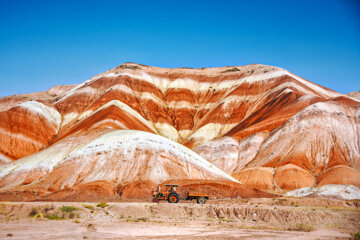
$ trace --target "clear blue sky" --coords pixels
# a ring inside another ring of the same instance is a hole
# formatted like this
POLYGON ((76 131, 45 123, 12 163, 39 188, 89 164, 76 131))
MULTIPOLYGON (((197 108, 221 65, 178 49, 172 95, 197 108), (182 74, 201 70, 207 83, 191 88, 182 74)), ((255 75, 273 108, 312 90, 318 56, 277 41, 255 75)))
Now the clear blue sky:
POLYGON ((343 93, 360 90, 360 0, 328 0, 240 1, 174 1, 170 0, 164 1, 76 1, 56 0, 35 1, 0 0, 0 96, 39 91, 45 90, 55 85, 80 83, 94 75, 102 72, 128 61, 160 67, 211 67, 257 63, 279 66, 311 81, 343 93))

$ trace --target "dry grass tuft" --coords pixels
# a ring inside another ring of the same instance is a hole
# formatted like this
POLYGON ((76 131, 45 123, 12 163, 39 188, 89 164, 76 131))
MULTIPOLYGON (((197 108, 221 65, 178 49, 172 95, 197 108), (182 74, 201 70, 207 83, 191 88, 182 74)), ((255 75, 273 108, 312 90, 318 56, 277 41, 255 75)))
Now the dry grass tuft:
POLYGON ((106 202, 103 202, 99 203, 95 206, 98 207, 104 208, 109 206, 106 202))
POLYGON ((313 225, 308 224, 304 223, 296 223, 296 224, 289 227, 288 230, 291 231, 296 231, 309 232, 315 230, 315 227, 314 229, 313 225))

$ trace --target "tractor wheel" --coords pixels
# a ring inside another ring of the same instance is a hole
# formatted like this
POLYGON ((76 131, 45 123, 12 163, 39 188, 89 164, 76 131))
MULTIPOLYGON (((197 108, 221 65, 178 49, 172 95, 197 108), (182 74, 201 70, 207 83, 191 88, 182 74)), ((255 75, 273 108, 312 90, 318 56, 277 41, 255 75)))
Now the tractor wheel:
POLYGON ((179 201, 179 195, 175 193, 170 193, 168 197, 168 202, 171 203, 178 203, 179 201))
POLYGON ((204 197, 201 197, 197 198, 197 203, 200 204, 205 204, 206 203, 206 199, 204 197))

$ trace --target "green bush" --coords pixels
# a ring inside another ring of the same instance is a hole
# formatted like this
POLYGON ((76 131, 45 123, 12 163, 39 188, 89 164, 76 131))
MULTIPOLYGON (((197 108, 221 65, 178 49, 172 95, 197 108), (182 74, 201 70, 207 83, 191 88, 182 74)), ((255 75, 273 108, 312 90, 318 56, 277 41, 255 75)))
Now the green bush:
POLYGON ((66 213, 70 213, 76 210, 77 210, 77 208, 73 206, 63 206, 59 209, 63 212, 66 213))

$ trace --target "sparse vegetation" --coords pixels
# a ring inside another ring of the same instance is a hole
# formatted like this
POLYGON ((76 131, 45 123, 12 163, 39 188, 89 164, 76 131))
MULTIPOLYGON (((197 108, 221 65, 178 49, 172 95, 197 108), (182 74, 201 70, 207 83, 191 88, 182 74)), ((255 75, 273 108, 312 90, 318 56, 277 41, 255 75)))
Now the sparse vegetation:
POLYGON ((360 232, 356 232, 358 233, 352 233, 351 235, 353 240, 360 240, 360 232))
POLYGON ((131 65, 123 64, 124 65, 120 65, 119 68, 124 69, 138 70, 142 70, 141 69, 140 67, 135 65, 131 65))
POLYGON ((39 206, 35 206, 37 207, 33 207, 29 214, 29 216, 34 218, 35 219, 43 218, 44 217, 43 214, 40 209, 39 206))
POLYGON ((1 203, 0 207, 1 205, 0 210, 0 214, 4 214, 3 213, 5 209, 6 204, 2 203, 1 203))
POLYGON ((227 69, 221 72, 221 73, 234 72, 240 72, 241 70, 235 67, 233 68, 227 69))
POLYGON ((353 207, 349 208, 351 207, 342 207, 332 206, 328 207, 330 206, 325 206, 325 208, 331 210, 335 212, 344 211, 360 211, 360 208, 356 207, 355 208, 353 207))
POLYGON ((55 209, 55 206, 54 205, 50 205, 49 207, 49 205, 45 205, 44 210, 45 213, 47 213, 47 212, 55 209))
POLYGON ((66 213, 72 213, 72 212, 77 210, 77 208, 73 206, 63 206, 59 209, 63 212, 66 213))
MULTIPOLYGON (((193 223, 201 222, 207 224, 213 229, 218 228, 237 228, 267 230, 292 231, 287 233, 282 233, 290 236, 294 236, 302 232, 302 234, 319 229, 332 229, 338 231, 347 231, 349 239, 360 240, 360 233, 358 229, 358 223, 353 216, 359 212, 358 207, 359 200, 355 200, 346 205, 345 200, 341 202, 338 200, 304 199, 281 197, 272 199, 235 198, 229 199, 221 198, 202 208, 192 202, 185 205, 178 205, 181 213, 175 217, 171 211, 164 212, 158 210, 163 206, 150 203, 139 203, 143 208, 134 207, 135 211, 128 209, 129 206, 117 208, 117 203, 109 203, 109 207, 100 209, 96 204, 107 205, 107 203, 81 203, 72 205, 66 205, 72 203, 58 203, 54 204, 50 203, 33 203, 25 208, 19 207, 19 219, 28 218, 25 220, 41 225, 40 220, 45 220, 50 224, 57 222, 49 220, 59 220, 57 225, 62 226, 60 219, 86 229, 90 231, 95 231, 99 220, 107 214, 125 226, 129 224, 141 228, 154 223, 187 226, 189 220, 193 223), (325 216, 322 222, 311 222, 301 220, 313 218, 317 219, 325 216), (93 211, 101 213, 96 216, 89 213, 93 211), (238 209, 237 212, 228 212, 229 210, 238 209), (281 206, 275 205, 281 201, 281 206), (273 216, 279 216, 279 218, 273 218, 273 216), (93 209, 95 210, 88 210, 83 208, 93 209), (32 218, 36 215, 38 219, 32 218), (77 212, 73 208, 78 208, 77 212), (246 209, 251 209, 251 211, 246 211, 246 209), (328 206, 327 210, 324 206, 328 206), (33 217, 26 217, 29 215, 33 217)), ((11 203, 7 203, 4 215, 0 215, 5 221, 18 221, 13 217, 8 217, 16 211, 10 212, 8 205, 15 205, 11 203)), ((86 233, 78 232, 78 238, 82 238, 86 233)), ((15 230, 7 229, 9 234, 15 230)), ((18 237, 16 231, 13 238, 18 237)), ((6 230, 2 237, 6 237, 6 230)))
POLYGON ((143 217, 138 218, 136 219, 137 221, 148 222, 149 220, 150 219, 143 217))
POLYGON ((33 207, 30 212, 29 215, 31 217, 33 217, 38 213, 39 209, 38 207, 33 207))
POLYGON ((50 220, 63 220, 63 218, 58 216, 55 214, 50 214, 52 215, 47 215, 44 217, 50 220))
POLYGON ((219 218, 218 221, 218 222, 222 223, 220 222, 235 222, 235 221, 231 219, 219 218))
POLYGON ((267 230, 278 231, 282 231, 283 229, 279 227, 275 227, 264 225, 257 225, 251 226, 241 225, 238 227, 243 229, 260 230, 267 230))
POLYGON ((277 198, 277 203, 276 204, 282 205, 286 205, 284 204, 289 200, 282 198, 278 199, 277 198))
POLYGON ((42 212, 38 212, 34 217, 35 219, 44 218, 43 213, 42 212))
POLYGON ((81 204, 82 206, 88 209, 93 210, 94 208, 94 206, 89 204, 81 204))
POLYGON ((288 230, 291 231, 296 231, 309 232, 314 230, 314 227, 312 225, 304 223, 297 223, 294 225, 289 227, 288 230))
POLYGON ((110 206, 105 202, 101 202, 97 204, 96 207, 104 208, 110 206))
POLYGON ((147 222, 150 220, 148 218, 144 217, 139 217, 141 218, 137 218, 133 219, 129 218, 125 221, 128 222, 147 222))
POLYGON ((95 231, 96 229, 94 224, 90 223, 89 225, 88 223, 87 229, 91 231, 95 231))

